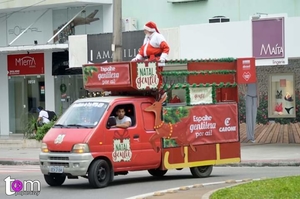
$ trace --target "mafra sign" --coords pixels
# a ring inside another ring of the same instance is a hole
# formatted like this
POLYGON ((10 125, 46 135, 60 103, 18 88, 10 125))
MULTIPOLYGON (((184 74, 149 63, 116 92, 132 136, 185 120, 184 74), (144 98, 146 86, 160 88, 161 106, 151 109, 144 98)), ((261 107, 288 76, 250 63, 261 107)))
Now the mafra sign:
POLYGON ((23 75, 29 75, 44 74, 44 53, 38 53, 34 54, 24 54, 8 55, 7 58, 7 64, 8 76, 23 75))

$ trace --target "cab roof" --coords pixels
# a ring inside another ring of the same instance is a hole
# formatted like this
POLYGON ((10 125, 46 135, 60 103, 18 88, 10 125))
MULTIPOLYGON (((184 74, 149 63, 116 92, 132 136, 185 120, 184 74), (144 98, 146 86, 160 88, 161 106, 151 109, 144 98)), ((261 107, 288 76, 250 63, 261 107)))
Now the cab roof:
POLYGON ((147 97, 149 100, 149 96, 107 96, 103 97, 97 97, 85 98, 79 99, 75 101, 76 103, 79 102, 105 102, 109 103, 113 101, 120 100, 129 100, 127 99, 131 100, 135 99, 140 98, 146 99, 147 97))

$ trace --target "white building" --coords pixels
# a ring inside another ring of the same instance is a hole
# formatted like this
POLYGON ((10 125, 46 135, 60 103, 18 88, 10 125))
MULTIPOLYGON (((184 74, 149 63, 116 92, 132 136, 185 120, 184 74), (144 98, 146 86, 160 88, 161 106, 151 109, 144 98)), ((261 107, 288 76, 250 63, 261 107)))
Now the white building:
POLYGON ((81 75, 69 76, 70 72, 66 73, 64 69, 69 66, 68 59, 68 36, 76 34, 95 34, 112 31, 112 0, 80 0, 76 1, 66 0, 54 0, 50 1, 36 0, 12 0, 10 1, 0 2, 0 75, 0 89, 2 93, 0 97, 1 102, 0 115, 0 136, 4 136, 9 135, 9 132, 16 133, 23 133, 26 122, 32 116, 37 119, 36 106, 42 106, 46 109, 55 110, 58 114, 84 93, 82 86, 82 79, 81 75))

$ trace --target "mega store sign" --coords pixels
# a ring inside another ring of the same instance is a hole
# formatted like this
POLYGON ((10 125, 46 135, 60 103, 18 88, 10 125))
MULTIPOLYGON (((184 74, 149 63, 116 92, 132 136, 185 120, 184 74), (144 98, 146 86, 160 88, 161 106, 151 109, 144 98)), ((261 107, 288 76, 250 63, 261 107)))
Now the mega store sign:
POLYGON ((44 74, 44 54, 42 53, 37 53, 35 54, 22 54, 8 55, 7 58, 7 64, 8 76, 25 75, 31 75, 44 74))

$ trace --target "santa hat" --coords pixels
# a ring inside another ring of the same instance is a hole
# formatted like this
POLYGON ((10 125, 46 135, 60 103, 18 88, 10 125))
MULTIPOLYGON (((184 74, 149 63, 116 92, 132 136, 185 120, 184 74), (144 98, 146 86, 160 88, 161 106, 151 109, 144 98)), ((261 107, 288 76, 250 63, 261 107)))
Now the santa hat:
POLYGON ((150 21, 151 22, 146 23, 144 26, 144 30, 146 30, 150 32, 155 32, 155 30, 158 34, 159 32, 155 23, 150 21))

